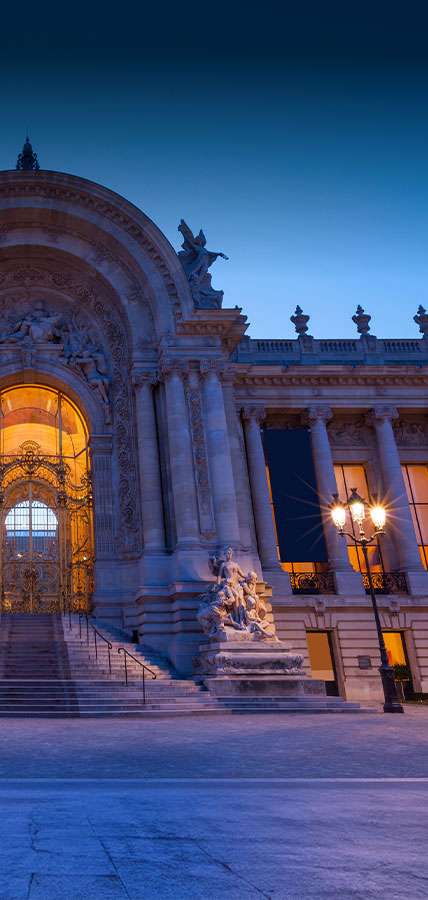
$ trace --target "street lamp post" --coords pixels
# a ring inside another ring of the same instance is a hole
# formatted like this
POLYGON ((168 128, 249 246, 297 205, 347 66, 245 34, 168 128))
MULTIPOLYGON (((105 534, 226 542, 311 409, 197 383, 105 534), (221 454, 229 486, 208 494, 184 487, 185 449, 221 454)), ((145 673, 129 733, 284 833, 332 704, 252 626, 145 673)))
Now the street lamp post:
POLYGON ((331 515, 339 534, 344 537, 350 537, 357 546, 361 547, 365 563, 378 638, 381 662, 379 669, 384 693, 384 702, 383 709, 385 713, 403 713, 404 709, 398 697, 393 668, 389 663, 380 621, 379 612, 375 593, 367 548, 377 536, 383 534, 386 520, 386 509, 381 505, 376 503, 369 508, 370 516, 375 530, 368 539, 365 534, 364 523, 366 517, 364 500, 358 495, 357 490, 352 488, 348 503, 354 525, 358 530, 358 536, 345 530, 347 508, 339 499, 337 494, 333 495, 333 502, 331 506, 331 515))

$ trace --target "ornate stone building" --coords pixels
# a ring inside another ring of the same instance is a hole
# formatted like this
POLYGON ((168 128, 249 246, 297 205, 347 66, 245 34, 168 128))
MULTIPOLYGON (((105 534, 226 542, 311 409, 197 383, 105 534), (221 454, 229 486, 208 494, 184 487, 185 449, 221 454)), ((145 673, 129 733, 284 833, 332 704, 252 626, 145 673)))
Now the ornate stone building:
POLYGON ((245 336, 246 320, 240 309, 222 308, 222 292, 213 289, 209 269, 219 254, 208 252, 202 232, 197 239, 182 221, 183 250, 178 253, 146 214, 110 190, 82 178, 38 169, 29 144, 25 145, 17 170, 0 172, 0 362, 2 517, 2 608, 21 603, 90 605, 96 616, 139 632, 143 642, 166 655, 181 673, 189 673, 202 633, 196 617, 198 598, 213 578, 209 557, 230 544, 243 570, 255 570, 278 636, 304 657, 306 669, 346 698, 381 698, 377 641, 364 566, 354 545, 335 534, 327 509, 333 492, 345 499, 354 486, 367 497, 379 493, 389 510, 386 534, 370 547, 379 605, 392 661, 408 666, 414 692, 428 691, 428 316, 421 307, 415 319, 423 336, 410 340, 382 340, 369 334, 369 318, 360 307, 354 317, 360 336, 349 340, 317 340, 308 334, 308 317, 298 308, 294 317, 296 340, 254 340, 245 336))

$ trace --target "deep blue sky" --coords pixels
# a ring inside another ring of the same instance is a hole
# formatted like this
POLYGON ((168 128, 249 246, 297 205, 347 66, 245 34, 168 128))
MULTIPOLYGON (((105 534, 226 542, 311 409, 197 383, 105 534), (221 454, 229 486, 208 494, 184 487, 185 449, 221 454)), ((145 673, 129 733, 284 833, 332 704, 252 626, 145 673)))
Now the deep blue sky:
POLYGON ((240 305, 249 318, 251 336, 279 337, 294 334, 289 318, 297 302, 311 315, 310 330, 315 336, 350 336, 356 333, 351 317, 358 302, 373 315, 372 332, 380 336, 418 336, 412 318, 419 303, 428 306, 428 66, 422 5, 390 6, 387 14, 357 5, 302 4, 298 14, 294 4, 261 3, 253 15, 247 5, 159 5, 159 13, 127 2, 117 5, 109 17, 104 6, 21 6, 3 15, 0 72, 0 168, 13 168, 28 125, 42 167, 78 174, 107 185, 127 197, 151 216, 178 249, 177 223, 182 216, 194 230, 204 226, 210 249, 226 251, 231 261, 218 261, 212 270, 214 287, 225 289, 224 306, 240 305))

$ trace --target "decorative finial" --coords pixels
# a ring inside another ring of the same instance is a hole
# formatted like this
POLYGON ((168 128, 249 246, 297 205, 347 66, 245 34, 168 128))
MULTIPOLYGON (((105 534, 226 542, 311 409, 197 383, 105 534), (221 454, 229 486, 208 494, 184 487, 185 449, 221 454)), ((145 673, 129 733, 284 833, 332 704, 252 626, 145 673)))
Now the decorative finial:
POLYGON ((304 314, 302 308, 297 304, 294 315, 290 316, 290 321, 294 324, 296 332, 300 336, 304 337, 308 330, 308 326, 307 324, 311 316, 304 314))
POLYGON ((360 335, 367 335, 370 330, 370 326, 369 323, 371 319, 371 315, 365 313, 364 309, 358 304, 355 315, 352 316, 352 320, 357 326, 357 330, 360 335))
POLYGON ((38 161, 37 155, 33 150, 33 149, 27 133, 26 139, 24 143, 22 152, 18 156, 16 166, 16 170, 31 171, 38 171, 40 167, 38 161))
POLYGON ((428 314, 426 309, 421 305, 418 308, 417 314, 413 318, 415 322, 419 327, 419 331, 422 333, 424 338, 428 338, 428 314))

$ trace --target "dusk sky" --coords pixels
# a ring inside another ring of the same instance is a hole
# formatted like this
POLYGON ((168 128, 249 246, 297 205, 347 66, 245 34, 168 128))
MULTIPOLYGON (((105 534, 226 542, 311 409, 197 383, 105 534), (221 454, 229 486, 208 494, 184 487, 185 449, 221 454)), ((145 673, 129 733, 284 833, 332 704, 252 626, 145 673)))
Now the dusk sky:
POLYGON ((225 290, 224 306, 241 305, 249 320, 252 337, 290 337, 295 332, 289 318, 298 302, 311 317, 310 332, 316 336, 352 336, 357 333, 351 318, 359 302, 372 316, 372 333, 381 336, 419 336, 413 317, 419 304, 428 306, 428 64, 423 6, 405 5, 405 19, 389 8, 387 16, 359 4, 342 11, 347 5, 303 4, 301 17, 287 4, 260 3, 255 15, 249 8, 218 4, 159 5, 159 13, 124 2, 108 13, 108 6, 21 5, 2 17, 0 169, 14 168, 27 126, 42 167, 81 175, 112 188, 144 210, 179 248, 178 222, 182 216, 195 231, 204 226, 209 249, 225 251, 231 261, 219 260, 212 269, 214 287, 225 290))

